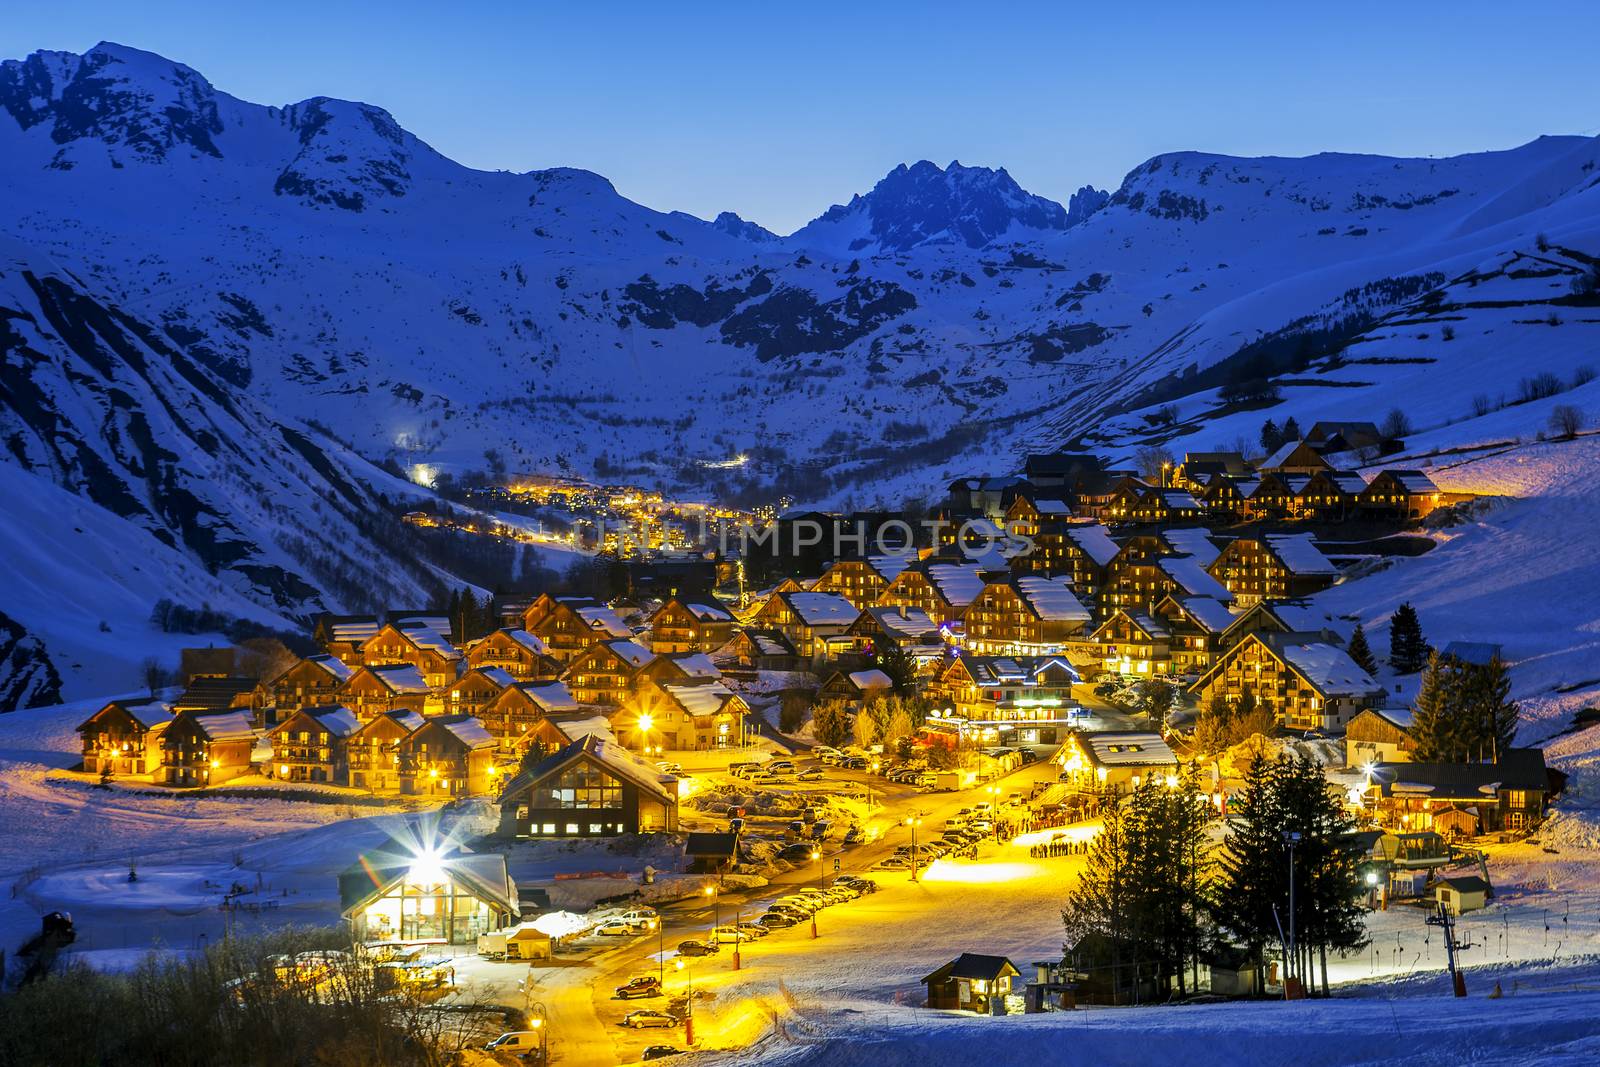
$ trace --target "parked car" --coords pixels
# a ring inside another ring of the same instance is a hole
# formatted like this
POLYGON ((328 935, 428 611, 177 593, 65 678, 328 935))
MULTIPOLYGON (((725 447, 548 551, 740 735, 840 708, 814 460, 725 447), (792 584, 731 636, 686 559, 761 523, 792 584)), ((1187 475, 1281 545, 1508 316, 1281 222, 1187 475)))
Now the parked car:
POLYGON ((710 932, 709 938, 720 943, 737 943, 747 940, 746 936, 737 926, 727 925, 715 926, 710 932))
POLYGON ((814 850, 811 844, 803 842, 797 842, 787 846, 778 853, 778 858, 791 863, 797 863, 809 861, 814 850))
POLYGON ((771 774, 775 775, 794 774, 796 769, 795 765, 791 760, 785 759, 776 759, 768 762, 765 766, 765 770, 771 774))
POLYGON ((632 1028, 671 1028, 678 1025, 678 1020, 673 1016, 661 1011, 650 1009, 639 1009, 626 1014, 620 1024, 632 1028))
POLYGON ((883 870, 904 870, 909 868, 910 864, 909 860, 902 856, 889 856, 875 865, 874 869, 883 870))
POLYGON ((771 784, 780 780, 778 776, 766 770, 758 769, 749 771, 742 777, 748 782, 755 784, 771 784))
POLYGON ((798 781, 809 782, 815 782, 823 780, 824 776, 822 771, 817 768, 812 768, 801 772, 796 776, 798 781))
POLYGON ((680 943, 677 948, 678 955, 691 957, 704 956, 716 953, 720 950, 720 946, 715 942, 691 939, 680 943))
POLYGON ((857 876, 847 876, 844 881, 864 895, 877 892, 878 886, 873 879, 857 876))
POLYGON ((791 927, 798 924, 802 920, 793 913, 786 911, 769 911, 759 918, 758 922, 767 929, 781 929, 791 927))
POLYGON ((540 1045, 540 1034, 535 1031, 515 1031, 503 1033, 484 1045, 486 1051, 494 1053, 508 1053, 514 1055, 525 1055, 539 1051, 540 1045))
POLYGON ((1024 748, 1020 750, 1021 761, 1023 765, 1028 765, 1037 762, 1040 758, 1038 753, 1032 749, 1028 748, 1024 748))
POLYGON ((852 846, 861 843, 865 838, 864 830, 858 825, 852 825, 846 832, 842 839, 842 845, 847 846, 852 846))
POLYGON ((742 921, 737 924, 738 929, 744 934, 747 940, 753 938, 758 939, 766 936, 772 931, 756 922, 742 921))
POLYGON ((841 766, 854 770, 864 770, 868 768, 869 764, 868 760, 864 757, 860 756, 852 756, 845 759, 841 762, 841 766))
POLYGON ((652 1045, 645 1048, 641 1054, 641 1061, 651 1061, 683 1054, 684 1050, 669 1045, 652 1045))
POLYGON ((654 997, 662 994, 662 988, 657 976, 638 976, 615 988, 615 996, 619 999, 624 999, 654 997))
POLYGON ((656 763, 657 768, 662 772, 668 774, 681 777, 685 773, 683 767, 678 762, 665 761, 656 763))
POLYGON ((994 809, 992 802, 986 801, 981 801, 974 805, 972 811, 973 815, 980 818, 986 818, 992 816, 994 809))
POLYGON ((614 919, 605 922, 596 927, 595 933, 606 936, 624 936, 635 932, 635 927, 618 919, 614 919))
POLYGON ((738 778, 747 778, 750 773, 761 768, 762 764, 756 761, 732 762, 727 767, 729 775, 738 778))
POLYGON ((812 749, 812 755, 825 764, 830 764, 836 761, 843 756, 836 748, 829 746, 817 746, 812 749))

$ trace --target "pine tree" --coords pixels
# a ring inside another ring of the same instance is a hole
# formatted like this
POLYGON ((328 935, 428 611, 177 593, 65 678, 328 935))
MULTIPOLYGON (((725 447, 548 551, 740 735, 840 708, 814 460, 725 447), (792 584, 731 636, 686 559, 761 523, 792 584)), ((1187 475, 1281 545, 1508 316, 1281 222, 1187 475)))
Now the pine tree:
POLYGON ((1377 678, 1377 664, 1368 642, 1362 626, 1358 621, 1349 641, 1347 652, 1351 659, 1365 672, 1372 677, 1377 678))
POLYGON ((1291 416, 1286 419, 1281 428, 1281 443, 1301 440, 1302 433, 1295 417, 1291 416))
POLYGON ((1406 602, 1399 606, 1390 621, 1390 665, 1399 674, 1411 674, 1421 670, 1427 661, 1428 649, 1424 639, 1417 613, 1410 603, 1406 602))
POLYGON ((1503 661, 1496 655, 1487 666, 1461 666, 1461 715, 1467 748, 1463 755, 1465 759, 1499 759, 1513 744, 1520 714, 1519 705, 1510 699, 1510 678, 1503 661))
POLYGON ((915 693, 917 688, 917 664, 915 658, 902 647, 886 640, 877 651, 874 658, 875 666, 886 674, 890 679, 894 693, 901 696, 909 696, 915 693))
POLYGON ((1272 419, 1267 419, 1260 428, 1259 443, 1266 454, 1270 455, 1278 450, 1283 442, 1282 433, 1272 419))
POLYGON ((1367 944, 1359 869, 1364 853, 1350 836, 1356 826, 1338 799, 1328 789, 1322 766, 1304 756, 1283 763, 1280 784, 1280 803, 1285 829, 1300 834, 1295 857, 1295 922, 1302 976, 1310 976, 1312 952, 1320 957, 1323 995, 1328 993, 1326 951, 1349 952, 1367 944))
POLYGON ((1277 785, 1282 772, 1279 760, 1257 759, 1246 770, 1243 786, 1232 802, 1211 908, 1215 920, 1246 948, 1259 965, 1264 959, 1265 947, 1279 939, 1275 907, 1281 909, 1286 898, 1287 874, 1283 857, 1282 822, 1277 785))
POLYGON ((1452 660, 1446 660, 1435 653, 1429 656, 1413 711, 1413 719, 1410 731, 1415 747, 1413 755, 1418 762, 1452 761, 1461 758, 1463 750, 1460 708, 1462 681, 1458 664, 1452 660))

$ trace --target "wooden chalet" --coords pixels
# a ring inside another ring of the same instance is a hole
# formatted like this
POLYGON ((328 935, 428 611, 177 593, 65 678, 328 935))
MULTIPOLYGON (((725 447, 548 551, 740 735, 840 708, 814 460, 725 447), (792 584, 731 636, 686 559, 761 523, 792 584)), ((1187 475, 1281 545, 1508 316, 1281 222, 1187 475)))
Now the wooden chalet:
POLYGON ((892 581, 908 564, 902 557, 883 556, 864 559, 839 559, 829 565, 811 588, 811 592, 832 593, 843 597, 859 610, 876 603, 892 581))
POLYGON ((1364 449, 1377 449, 1385 444, 1385 437, 1374 423, 1362 421, 1317 421, 1305 435, 1304 441, 1320 453, 1333 454, 1364 449))
POLYGON ((1413 720, 1411 708, 1366 708, 1354 716, 1347 725, 1345 731, 1346 765, 1355 769, 1369 764, 1410 762, 1415 748, 1415 742, 1410 732, 1413 720))
POLYGON ((1185 531, 1200 536, 1177 539, 1178 531, 1168 530, 1158 534, 1138 534, 1125 540, 1109 566, 1098 604, 1101 615, 1105 616, 1119 608, 1148 613, 1167 596, 1206 596, 1226 602, 1234 600, 1232 594, 1206 571, 1202 559, 1217 552, 1204 529, 1185 531), (1197 556, 1190 549, 1206 554, 1197 556))
POLYGON ((923 562, 909 567, 895 577, 878 601, 879 606, 900 607, 921 611, 938 624, 960 620, 973 600, 982 592, 985 583, 982 569, 976 564, 923 562))
POLYGON ((1309 476, 1270 471, 1264 472, 1247 487, 1248 491, 1244 493, 1243 517, 1249 521, 1264 522, 1288 521, 1295 513, 1298 505, 1300 489, 1309 482, 1309 476))
POLYGON ((301 707, 336 703, 338 691, 352 678, 355 669, 331 654, 301 659, 269 681, 263 683, 258 697, 262 725, 267 726, 282 721, 301 707))
POLYGON ((1091 618, 1090 612, 1073 595, 1069 578, 1026 575, 989 582, 967 608, 964 627, 966 647, 981 655, 1040 655, 1060 652, 1071 638, 1082 631, 1091 618))
POLYGON ((519 681, 557 678, 562 670, 562 664, 549 654, 542 640, 529 632, 518 627, 506 627, 497 630, 475 642, 467 649, 466 660, 468 668, 497 668, 519 681))
POLYGON ((421 864, 409 844, 389 842, 340 874, 338 879, 341 913, 356 943, 400 942, 475 947, 481 934, 510 927, 518 917, 520 904, 515 883, 508 873, 505 856, 497 852, 449 853, 421 864))
POLYGON ((508 687, 484 708, 478 718, 497 740, 499 750, 504 753, 521 754, 531 748, 547 750, 565 745, 570 739, 555 720, 572 718, 579 713, 579 706, 564 682, 519 683, 508 687))
POLYGON ((1259 479, 1248 477, 1234 477, 1219 473, 1207 476, 1201 485, 1190 484, 1190 490, 1205 510, 1209 518, 1215 518, 1230 522, 1243 520, 1248 512, 1248 498, 1259 486, 1259 479))
POLYGON ((1261 705, 1271 710, 1281 725, 1295 729, 1338 729, 1384 693, 1382 687, 1356 665, 1343 649, 1309 634, 1253 632, 1218 656, 1212 667, 1188 688, 1205 707, 1218 698, 1236 704, 1248 690, 1261 705))
POLYGON ((835 701, 843 703, 853 711, 859 712, 872 703, 893 693, 893 681, 884 671, 874 668, 850 672, 836 671, 818 688, 817 697, 818 702, 835 701))
POLYGON ((1418 520, 1425 517, 1443 502, 1443 493, 1427 474, 1416 470, 1382 470, 1367 486, 1358 497, 1358 506, 1363 516, 1394 521, 1418 520))
POLYGON ((1054 743, 1070 719, 1073 706, 1072 687, 1080 678, 1072 664, 1060 656, 1035 657, 981 656, 962 650, 945 663, 928 687, 928 695, 946 706, 936 718, 930 717, 930 727, 937 732, 953 732, 960 736, 970 736, 980 742, 998 742, 1003 732, 1007 739, 1023 743, 1054 743))
POLYGON ((107 703, 76 728, 82 739, 83 767, 85 772, 107 775, 149 775, 159 767, 161 760, 160 740, 164 731, 173 720, 174 714, 168 702, 152 698, 144 700, 120 700, 107 703))
POLYGON ((1211 597, 1195 596, 1178 596, 1169 594, 1155 608, 1149 616, 1166 629, 1170 673, 1183 675, 1200 674, 1209 668, 1220 649, 1222 637, 1237 619, 1224 603, 1211 597))
POLYGON ((1172 635, 1163 619, 1142 611, 1118 608, 1093 633, 1090 639, 1100 652, 1102 666, 1107 672, 1128 676, 1148 676, 1168 673, 1171 668, 1172 635))
POLYGON ((351 709, 363 722, 375 715, 395 710, 410 710, 422 714, 433 691, 420 671, 409 663, 356 667, 351 677, 336 694, 337 702, 351 709))
POLYGON ((509 838, 607 837, 649 832, 676 832, 678 825, 677 783, 620 746, 592 734, 571 743, 508 781, 500 795, 500 835, 509 838))
POLYGON ((696 751, 743 746, 747 741, 747 721, 750 711, 746 701, 719 680, 694 679, 686 682, 648 681, 642 683, 628 710, 613 718, 613 727, 635 748, 641 751, 656 744, 680 751, 696 751))
POLYGON ((783 633, 804 660, 815 660, 825 655, 827 639, 841 636, 856 619, 858 611, 849 601, 839 594, 808 592, 777 593, 770 597, 755 614, 753 622, 757 627, 775 629, 783 633))
POLYGON ((1173 472, 1172 479, 1174 485, 1187 489, 1197 494, 1209 486, 1219 477, 1225 480, 1242 479, 1250 476, 1250 468, 1244 455, 1240 452, 1222 451, 1206 452, 1188 452, 1173 472))
POLYGON ((345 785, 349 783, 348 742, 363 726, 353 712, 340 705, 321 707, 304 706, 288 715, 266 734, 273 750, 269 774, 279 781, 322 783, 345 785))
POLYGON ((374 615, 340 615, 323 613, 317 617, 313 637, 318 646, 327 655, 331 656, 352 667, 360 666, 364 662, 362 648, 377 632, 380 627, 379 619, 374 615))
POLYGON ((988 1016, 995 1001, 1002 1002, 1014 988, 1021 989, 1020 971, 1008 958, 997 956, 963 953, 958 957, 922 979, 927 988, 927 1006, 934 1009, 965 1010, 988 1016))
POLYGON ((444 693, 443 704, 446 713, 480 716, 485 708, 505 689, 518 684, 518 680, 507 671, 499 667, 475 667, 470 669, 453 683, 444 693))
POLYGON ((733 615, 707 596, 693 601, 671 596, 650 618, 650 648, 658 654, 710 652, 725 645, 732 636, 735 622, 733 615))
POLYGON ((947 647, 944 630, 925 613, 902 607, 874 606, 865 607, 845 633, 852 639, 852 647, 859 653, 869 657, 881 649, 892 646, 908 653, 922 666, 943 656, 947 647))
POLYGON ((783 632, 777 629, 748 627, 735 634, 717 653, 718 660, 731 666, 748 670, 789 672, 801 670, 807 662, 799 653, 783 632))
POLYGON ((1317 449, 1305 441, 1286 442, 1274 453, 1258 465, 1258 470, 1263 473, 1294 474, 1309 476, 1318 472, 1331 469, 1329 463, 1317 449))
POLYGON ((376 714, 362 723, 357 730, 346 738, 345 746, 349 785, 377 794, 392 795, 400 793, 399 755, 398 748, 401 741, 423 725, 425 720, 419 712, 405 708, 376 714))
POLYGON ((1277 600, 1304 597, 1330 587, 1338 577, 1338 569, 1316 546, 1310 534, 1268 534, 1256 537, 1239 538, 1229 543, 1208 570, 1227 590, 1237 605, 1247 607, 1262 600, 1277 600))
POLYGON ((1344 521, 1357 515, 1361 496, 1367 487, 1367 482, 1358 472, 1325 470, 1316 472, 1300 486, 1294 501, 1293 517, 1302 520, 1327 523, 1344 521))
POLYGON ((211 714, 232 711, 251 711, 258 683, 251 678, 239 676, 200 676, 193 679, 171 703, 174 714, 184 713, 211 714))
POLYGON ((1172 525, 1202 521, 1206 514, 1205 506, 1187 489, 1143 485, 1131 479, 1118 489, 1103 514, 1107 521, 1122 523, 1172 525))
POLYGON ((1062 766, 1062 779, 1085 791, 1118 793, 1137 788, 1150 776, 1164 780, 1179 773, 1179 761, 1160 734, 1152 731, 1090 731, 1075 730, 1069 734, 1053 759, 1062 766))
POLYGON ((420 672, 431 690, 442 690, 455 681, 462 658, 461 653, 428 624, 404 627, 388 622, 362 646, 363 664, 368 667, 398 664, 408 664, 420 672))
POLYGON ((404 795, 458 797, 484 794, 491 791, 496 770, 494 766, 495 739, 477 718, 455 715, 430 718, 396 744, 400 792, 404 795))
POLYGON ((549 654, 563 664, 569 664, 592 645, 603 640, 630 640, 634 635, 609 606, 599 601, 587 598, 558 598, 542 595, 526 610, 524 629, 542 640, 549 654))
POLYGON ((1501 832, 1522 832, 1534 828, 1546 815, 1552 786, 1541 749, 1519 748, 1503 751, 1498 762, 1466 763, 1379 763, 1370 770, 1367 799, 1381 826, 1410 831, 1437 831, 1447 839, 1501 832))
POLYGON ((561 678, 579 704, 620 706, 632 689, 638 672, 654 658, 651 652, 631 640, 606 640, 595 643, 572 660, 561 678))
POLYGON ((192 711, 179 712, 160 737, 161 761, 154 780, 176 788, 216 785, 251 772, 256 733, 250 714, 240 711, 204 713, 192 711))
POLYGON ((722 672, 708 655, 695 652, 688 652, 656 656, 638 670, 633 681, 636 686, 647 680, 657 682, 692 683, 701 680, 717 680, 723 677, 722 672))

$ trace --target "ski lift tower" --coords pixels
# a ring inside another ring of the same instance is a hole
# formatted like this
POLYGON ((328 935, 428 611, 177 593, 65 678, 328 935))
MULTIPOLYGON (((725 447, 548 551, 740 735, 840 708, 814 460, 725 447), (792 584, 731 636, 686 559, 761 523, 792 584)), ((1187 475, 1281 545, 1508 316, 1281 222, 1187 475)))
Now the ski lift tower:
POLYGON ((1462 999, 1467 995, 1464 976, 1458 965, 1458 953, 1474 946, 1469 942, 1458 942, 1455 933, 1455 925, 1451 916, 1443 902, 1436 905, 1436 913, 1426 919, 1427 924, 1442 927, 1447 953, 1448 970, 1451 976, 1454 996, 1462 999))

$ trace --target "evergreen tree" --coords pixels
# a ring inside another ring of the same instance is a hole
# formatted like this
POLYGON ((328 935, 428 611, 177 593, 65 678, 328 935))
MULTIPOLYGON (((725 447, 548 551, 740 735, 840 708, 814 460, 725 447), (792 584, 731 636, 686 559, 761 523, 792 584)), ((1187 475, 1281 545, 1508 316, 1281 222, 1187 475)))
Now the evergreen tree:
POLYGON ((1365 855, 1351 834, 1357 828, 1339 800, 1328 789, 1322 765, 1304 756, 1284 761, 1280 778, 1280 805, 1286 829, 1300 834, 1295 857, 1295 920, 1298 972, 1304 979, 1312 976, 1312 953, 1319 957, 1323 995, 1328 994, 1327 951, 1348 952, 1367 945, 1359 867, 1365 855))
POLYGON ((1259 965, 1264 961, 1266 947, 1279 939, 1278 921, 1273 908, 1283 909, 1287 896, 1287 873, 1283 855, 1282 822, 1278 788, 1282 770, 1280 762, 1259 758, 1246 769, 1243 787, 1230 804, 1228 824, 1211 909, 1216 921, 1244 946, 1259 965))
POLYGON ((1359 667, 1369 675, 1377 678, 1377 664, 1368 642, 1362 625, 1358 622, 1351 636, 1347 650, 1350 657, 1359 667))
POLYGON ((1270 418, 1261 425, 1259 437, 1259 443, 1266 454, 1270 455, 1278 450, 1283 442, 1282 434, 1277 425, 1270 418))
POLYGON ((1299 425, 1294 417, 1290 416, 1284 422, 1281 428, 1280 444, 1300 440, 1302 435, 1299 425))
POLYGON ((1460 678, 1459 708, 1462 759, 1471 760, 1487 759, 1496 760, 1513 745, 1520 712, 1518 705, 1510 699, 1510 677, 1503 662, 1497 655, 1486 665, 1457 664, 1460 678))
POLYGON ((1427 662, 1428 650, 1416 611, 1407 601, 1399 606, 1391 619, 1390 628, 1390 665, 1398 674, 1411 674, 1421 670, 1427 662))
POLYGON ((915 693, 917 688, 917 664, 915 658, 903 648, 892 642, 885 640, 877 650, 874 659, 874 664, 890 678, 894 693, 900 696, 909 696, 915 693))
POLYGON ((840 702, 830 701, 817 706, 813 713, 813 736, 817 743, 833 747, 838 747, 847 743, 851 736, 853 728, 850 714, 840 702))
POLYGON ((1460 726, 1461 677, 1458 665, 1454 660, 1447 660, 1435 654, 1430 655, 1422 678, 1419 693, 1413 708, 1413 719, 1410 731, 1415 745, 1414 758, 1420 762, 1452 761, 1460 758, 1463 747, 1460 726))

